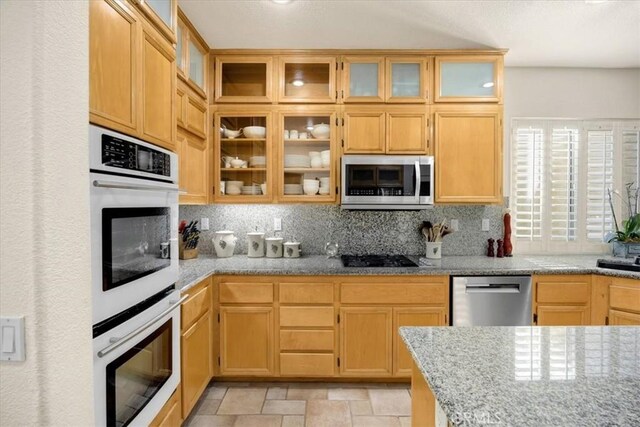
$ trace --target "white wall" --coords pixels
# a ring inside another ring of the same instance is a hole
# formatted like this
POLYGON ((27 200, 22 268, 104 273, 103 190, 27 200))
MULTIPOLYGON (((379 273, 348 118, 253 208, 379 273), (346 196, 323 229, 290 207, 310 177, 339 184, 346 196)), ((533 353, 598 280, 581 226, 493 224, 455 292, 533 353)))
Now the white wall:
POLYGON ((0 311, 3 316, 26 316, 26 361, 17 363, 4 362, 0 363, 0 426, 36 425, 85 426, 93 424, 92 360, 88 169, 88 3, 83 1, 50 0, 44 1, 2 0, 0 4, 0 103, 0 311))
POLYGON ((640 118, 640 69, 555 68, 519 67, 507 67, 505 71, 504 100, 504 117, 505 195, 509 195, 510 187, 510 136, 512 119, 520 117, 575 118, 591 119, 596 118, 640 118))

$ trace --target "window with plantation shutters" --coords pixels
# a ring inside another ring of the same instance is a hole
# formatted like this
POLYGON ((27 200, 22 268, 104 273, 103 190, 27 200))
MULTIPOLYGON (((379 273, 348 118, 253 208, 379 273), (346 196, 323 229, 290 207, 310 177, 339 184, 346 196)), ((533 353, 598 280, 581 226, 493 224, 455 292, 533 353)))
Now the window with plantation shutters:
MULTIPOLYGON (((626 193, 625 184, 631 182, 636 186, 640 180, 640 122, 631 120, 570 120, 548 119, 514 119, 512 125, 511 148, 511 202, 515 248, 522 253, 585 252, 601 252, 609 249, 603 241, 605 234, 615 229, 608 197, 608 189, 626 193)), ((622 210, 622 200, 617 196, 613 201, 617 213, 625 219, 628 215, 626 209, 622 210)))

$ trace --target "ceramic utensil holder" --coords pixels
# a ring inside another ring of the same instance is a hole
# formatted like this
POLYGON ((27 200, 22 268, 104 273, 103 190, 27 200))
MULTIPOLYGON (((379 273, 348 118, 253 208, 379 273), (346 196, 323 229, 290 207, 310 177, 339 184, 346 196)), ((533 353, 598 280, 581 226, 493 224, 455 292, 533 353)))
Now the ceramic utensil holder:
POLYGON ((426 242, 426 258, 431 259, 441 259, 442 246, 442 242, 426 242))

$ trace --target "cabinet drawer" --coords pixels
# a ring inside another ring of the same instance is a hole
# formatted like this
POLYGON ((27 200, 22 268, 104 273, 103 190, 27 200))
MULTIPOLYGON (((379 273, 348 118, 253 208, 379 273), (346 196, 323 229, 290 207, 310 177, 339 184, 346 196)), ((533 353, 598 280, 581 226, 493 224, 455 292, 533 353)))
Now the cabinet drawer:
POLYGON ((197 285, 186 293, 191 296, 182 304, 181 311, 181 330, 186 331, 199 317, 210 309, 211 305, 211 286, 209 286, 211 279, 209 278, 197 285))
POLYGON ((245 282, 241 283, 225 282, 220 284, 219 297, 221 303, 273 303, 273 283, 251 283, 245 282))
POLYGON ((280 307, 280 327, 333 327, 334 323, 334 307, 280 307))
POLYGON ((282 303, 298 303, 303 304, 307 303, 314 304, 328 304, 333 303, 333 283, 280 283, 279 288, 279 301, 282 303))
POLYGON ((432 284, 410 283, 405 284, 389 283, 341 283, 340 302, 350 304, 446 304, 447 293, 445 284, 432 284))
POLYGON ((334 376, 334 354, 280 354, 280 373, 284 376, 310 376, 314 377, 323 376, 334 376))
POLYGON ((610 307, 612 308, 638 312, 640 312, 640 281, 634 281, 637 283, 632 283, 632 281, 621 281, 615 280, 610 286, 609 295, 610 307))
POLYGON ((320 351, 332 351, 334 347, 334 331, 328 330, 280 330, 280 347, 281 351, 286 350, 309 351, 313 350, 320 351))
POLYGON ((564 282, 546 281, 543 278, 537 281, 537 293, 536 302, 541 303, 561 304, 568 303, 588 304, 589 300, 590 288, 588 280, 577 279, 567 276, 564 282))

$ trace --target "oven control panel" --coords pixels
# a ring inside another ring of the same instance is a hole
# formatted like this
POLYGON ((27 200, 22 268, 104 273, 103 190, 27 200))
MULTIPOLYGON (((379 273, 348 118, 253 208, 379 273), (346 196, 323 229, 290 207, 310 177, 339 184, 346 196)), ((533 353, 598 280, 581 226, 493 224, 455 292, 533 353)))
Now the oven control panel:
POLYGON ((101 149, 103 165, 135 171, 150 173, 163 176, 170 176, 171 172, 171 167, 169 155, 160 151, 109 135, 103 133, 101 149))

